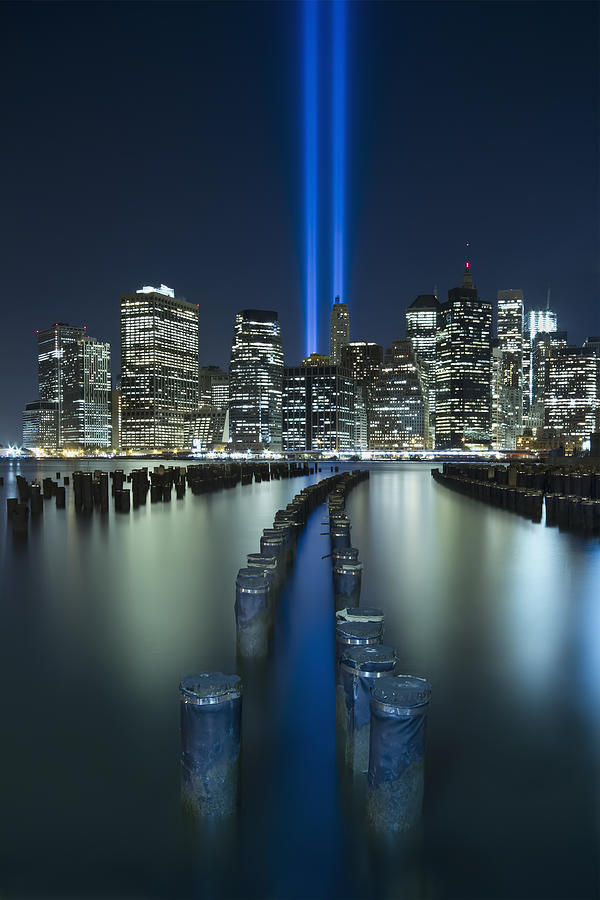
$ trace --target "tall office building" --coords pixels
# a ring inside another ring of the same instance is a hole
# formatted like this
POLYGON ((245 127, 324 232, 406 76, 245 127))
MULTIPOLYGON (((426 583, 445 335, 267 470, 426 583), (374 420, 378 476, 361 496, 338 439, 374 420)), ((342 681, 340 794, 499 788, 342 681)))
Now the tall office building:
POLYGON ((406 310, 406 334, 411 343, 416 356, 426 407, 425 420, 426 428, 425 437, 427 446, 432 449, 435 444, 435 406, 436 384, 436 338, 439 321, 440 304, 436 296, 432 294, 420 294, 406 310))
POLYGON ((582 348, 570 346, 552 348, 548 365, 544 400, 545 412, 545 427, 552 437, 559 437, 563 443, 572 445, 577 448, 590 439, 591 434, 598 431, 600 427, 600 358, 592 348, 582 348))
POLYGON ((37 450, 54 451, 58 449, 58 417, 57 404, 45 401, 36 401, 26 405, 23 413, 22 424, 22 439, 23 447, 30 450, 37 450))
MULTIPOLYGON (((69 449, 111 448, 110 371, 110 345, 87 336, 83 327, 71 326, 65 323, 57 323, 50 328, 38 333, 38 379, 40 402, 54 404, 56 408, 56 440, 53 448, 69 449)), ((44 432, 46 439, 50 440, 50 432, 47 428, 44 432)), ((45 409, 45 418, 50 416, 45 409)))
POLYGON ((491 438, 491 365, 490 352, 492 308, 490 303, 480 301, 470 271, 470 263, 467 261, 461 285, 448 291, 448 301, 442 304, 436 343, 436 446, 440 448, 468 448, 488 446, 491 438))
POLYGON ((174 297, 174 290, 162 285, 158 288, 147 286, 121 298, 121 336, 122 448, 135 450, 164 449, 186 449, 186 417, 195 412, 198 406, 198 305, 174 297))
POLYGON ((497 449, 516 449, 516 437, 523 433, 523 293, 519 290, 502 290, 497 293, 497 318, 499 362, 497 408, 495 417, 493 412, 493 434, 492 445, 497 449))
POLYGON ((260 449, 281 450, 282 426, 283 355, 280 326, 276 311, 248 309, 236 313, 229 371, 229 422, 232 450, 260 449))
POLYGON ((63 361, 63 392, 61 416, 61 446, 72 449, 111 448, 112 444, 111 375, 111 353, 109 344, 87 336, 73 343, 66 349, 63 361))
POLYGON ((121 449, 122 408, 122 397, 119 379, 117 388, 111 391, 111 425, 112 449, 118 453, 121 449))
POLYGON ((555 333, 557 329, 557 314, 549 309, 549 298, 547 309, 530 310, 524 317, 523 364, 524 372, 524 386, 523 411, 525 422, 529 425, 531 407, 534 402, 534 376, 532 366, 536 336, 540 333, 555 333))
POLYGON ((373 450, 423 449, 425 445, 425 406, 416 358, 409 339, 393 341, 392 348, 386 352, 380 376, 373 391, 373 402, 369 438, 369 447, 373 450))
POLYGON ((229 374, 221 369, 220 367, 211 365, 199 368, 199 401, 201 405, 209 405, 214 406, 220 409, 227 409, 229 401, 229 374))
POLYGON ((283 392, 283 448, 285 452, 349 450, 355 449, 356 432, 355 409, 355 385, 347 371, 335 365, 302 365, 284 369, 283 392))
POLYGON ((500 349, 505 353, 522 354, 523 336, 524 302, 522 290, 502 290, 497 292, 497 331, 500 349))
POLYGON ((56 447, 63 447, 63 409, 65 393, 73 392, 76 374, 73 367, 74 357, 67 352, 85 335, 85 328, 64 323, 56 323, 50 327, 37 332, 38 346, 38 389, 40 401, 55 403, 57 407, 57 430, 56 447))
POLYGON ((350 321, 349 312, 347 304, 341 302, 339 296, 337 296, 331 309, 330 324, 330 357, 332 365, 341 365, 341 350, 342 346, 350 341, 350 321))

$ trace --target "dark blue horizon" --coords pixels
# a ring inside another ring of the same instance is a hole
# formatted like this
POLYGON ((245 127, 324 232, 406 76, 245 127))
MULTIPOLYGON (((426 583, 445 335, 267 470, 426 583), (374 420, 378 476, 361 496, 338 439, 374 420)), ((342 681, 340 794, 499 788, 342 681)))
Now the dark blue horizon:
MULTIPOLYGON (((119 296, 145 284, 164 282, 201 307, 200 363, 227 365, 235 311, 249 306, 279 311, 286 359, 292 365, 303 353, 304 234, 303 230, 301 8, 299 3, 91 4, 3 4, 2 96, 5 136, 1 150, 4 178, 1 229, 5 310, 0 373, 0 444, 20 440, 22 407, 37 398, 36 331, 57 320, 86 325, 89 334, 111 342, 114 374, 119 372, 119 296)), ((417 294, 438 289, 441 298, 461 280, 465 240, 471 241, 473 275, 482 299, 494 300, 498 289, 523 288, 528 308, 544 305, 547 282, 552 283, 552 305, 573 344, 600 332, 599 227, 598 6, 586 3, 356 3, 348 5, 348 91, 345 274, 353 337, 387 344, 404 334, 404 310, 417 294)), ((327 352, 327 325, 333 290, 331 216, 325 207, 319 223, 319 331, 321 352, 327 352)), ((326 132, 331 112, 330 97, 322 97, 321 122, 326 132)), ((322 172, 330 171, 331 147, 324 145, 322 172)), ((331 47, 324 42, 320 64, 329 60, 331 47)), ((326 208, 332 188, 321 185, 326 208)))

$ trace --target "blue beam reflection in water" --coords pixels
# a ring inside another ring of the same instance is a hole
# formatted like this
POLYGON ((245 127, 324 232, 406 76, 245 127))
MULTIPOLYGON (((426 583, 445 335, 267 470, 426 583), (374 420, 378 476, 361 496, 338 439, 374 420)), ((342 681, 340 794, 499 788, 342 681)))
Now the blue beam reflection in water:
MULTIPOLYGON (((179 832, 179 715, 177 686, 182 675, 202 668, 235 670, 234 578, 248 551, 256 550, 261 530, 307 480, 292 479, 143 507, 125 515, 81 517, 48 501, 24 544, 14 542, 1 513, 0 694, 4 725, 0 777, 0 871, 6 896, 232 897, 341 896, 345 876, 361 898, 350 834, 361 835, 357 820, 341 827, 333 758, 332 605, 327 546, 322 511, 316 511, 300 544, 295 573, 282 599, 272 665, 258 674, 245 700, 253 730, 246 744, 241 839, 228 848, 227 866, 241 881, 235 894, 223 867, 209 874, 179 832)), ((397 647, 402 666, 430 678, 434 690, 429 720, 423 890, 408 896, 456 898, 593 898, 598 894, 598 741, 600 733, 598 596, 600 545, 459 496, 431 482, 428 464, 373 465, 371 480, 352 491, 347 506, 364 566, 363 603, 386 608, 386 640, 397 647)), ((51 474, 64 463, 1 465, 0 510, 14 493, 14 472, 51 474)), ((134 467, 121 461, 99 467, 134 467)))

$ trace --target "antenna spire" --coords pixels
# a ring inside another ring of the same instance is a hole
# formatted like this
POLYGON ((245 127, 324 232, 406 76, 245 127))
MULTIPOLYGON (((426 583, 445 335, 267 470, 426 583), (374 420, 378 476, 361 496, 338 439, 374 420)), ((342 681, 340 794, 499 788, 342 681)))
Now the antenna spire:
POLYGON ((551 286, 551 285, 550 281, 549 283, 548 281, 547 290, 547 307, 546 305, 547 312, 550 308, 551 286))

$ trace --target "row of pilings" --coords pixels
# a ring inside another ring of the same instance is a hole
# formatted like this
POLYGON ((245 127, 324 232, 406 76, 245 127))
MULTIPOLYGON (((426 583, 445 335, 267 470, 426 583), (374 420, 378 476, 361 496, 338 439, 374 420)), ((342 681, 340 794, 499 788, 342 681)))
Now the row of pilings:
POLYGON ((317 467, 304 462, 291 462, 275 461, 268 463, 235 463, 164 467, 160 464, 151 471, 146 467, 135 469, 127 474, 121 468, 108 472, 98 469, 91 472, 74 471, 70 476, 66 475, 60 485, 61 475, 58 471, 55 479, 47 477, 40 481, 30 481, 20 475, 16 476, 18 497, 7 498, 7 516, 14 534, 20 537, 27 537, 29 519, 43 514, 44 502, 54 498, 57 510, 66 508, 67 498, 66 488, 71 486, 75 511, 81 514, 108 513, 110 497, 112 496, 115 512, 125 513, 147 503, 170 502, 174 495, 178 501, 183 499, 188 488, 195 495, 212 493, 242 485, 286 478, 304 476, 316 471, 317 467))
MULTIPOLYGON (((385 618, 383 609, 360 606, 363 566, 359 559, 359 549, 350 545, 351 524, 345 509, 346 494, 345 485, 340 484, 328 496, 332 570, 336 624, 335 681, 338 758, 345 779, 349 782, 353 796, 353 804, 373 834, 389 839, 390 835, 415 836, 421 819, 424 788, 425 737, 427 713, 431 690, 429 683, 423 677, 398 673, 396 649, 384 643, 385 618)), ((358 476, 368 477, 368 472, 358 476)))
MULTIPOLYGON (((184 810, 194 820, 207 824, 216 823, 234 816, 238 810, 242 731, 242 702, 243 688, 241 676, 215 672, 205 672, 185 677, 180 685, 181 721, 181 785, 184 810)), ((303 489, 286 507, 275 512, 272 527, 262 529, 259 551, 247 554, 247 564, 238 571, 235 589, 235 611, 238 664, 264 659, 269 653, 275 612, 280 595, 295 563, 297 542, 306 525, 309 515, 324 502, 329 492, 346 475, 334 475, 303 489)))
POLYGON ((541 464, 526 467, 466 465, 454 463, 444 463, 442 471, 437 467, 430 472, 436 482, 465 495, 500 508, 517 513, 536 522, 540 522, 545 504, 546 525, 580 532, 591 535, 600 533, 600 467, 588 464, 577 468, 560 467, 541 464))
MULTIPOLYGON (((310 512, 327 499, 330 544, 336 625, 335 672, 337 738, 342 776, 349 775, 366 819, 375 835, 415 835, 421 818, 424 782, 425 728, 431 687, 423 677, 396 673, 397 658, 395 649, 384 644, 384 611, 360 606, 362 564, 350 539, 351 525, 345 509, 346 496, 353 487, 370 476, 368 472, 356 471, 327 479, 300 492, 286 508, 276 512, 272 528, 263 530, 259 553, 248 554, 247 565, 237 573, 235 607, 238 659, 243 660, 264 658, 268 653, 275 603, 295 557, 296 542, 310 512)), ((182 742, 181 770, 183 807, 197 820, 209 823, 235 816, 237 809, 242 730, 242 679, 238 674, 204 673, 184 678, 180 687, 182 742)))

